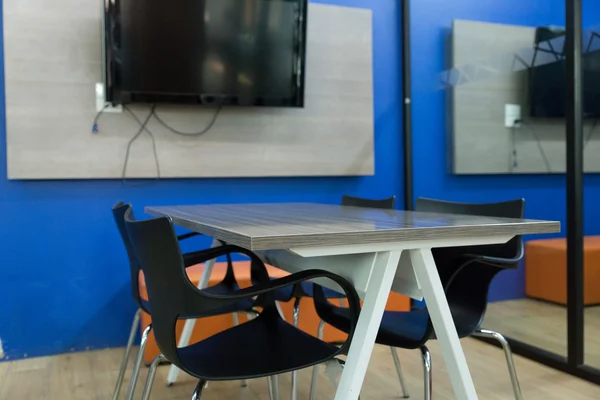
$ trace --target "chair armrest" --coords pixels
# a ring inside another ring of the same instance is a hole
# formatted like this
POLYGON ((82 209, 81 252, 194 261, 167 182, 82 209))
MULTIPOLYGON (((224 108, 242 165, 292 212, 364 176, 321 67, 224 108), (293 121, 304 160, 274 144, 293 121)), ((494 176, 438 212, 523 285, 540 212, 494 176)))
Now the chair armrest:
POLYGON ((466 254, 461 257, 465 258, 470 261, 479 262, 495 266, 502 268, 509 268, 519 263, 524 257, 524 247, 522 243, 519 247, 518 253, 515 257, 511 258, 494 257, 482 255, 466 254))
POLYGON ((233 245, 225 245, 219 247, 206 250, 191 255, 189 259, 195 263, 200 263, 224 255, 228 255, 232 253, 237 253, 247 255, 251 260, 251 269, 253 286, 230 293, 224 294, 209 293, 208 291, 198 289, 191 284, 191 288, 200 296, 217 300, 234 301, 250 298, 262 295, 267 295, 277 290, 285 287, 294 285, 317 278, 326 278, 330 279, 339 285, 344 291, 349 302, 350 309, 357 321, 360 310, 360 300, 355 288, 349 281, 336 274, 322 270, 308 270, 293 274, 282 278, 271 280, 267 270, 262 260, 254 253, 246 249, 233 245))
POLYGON ((223 294, 216 294, 200 291, 202 295, 210 298, 228 300, 240 300, 254 297, 281 289, 288 286, 292 286, 297 284, 319 278, 326 278, 330 279, 339 285, 344 291, 347 296, 351 296, 356 295, 357 305, 359 302, 359 298, 355 289, 351 283, 340 276, 327 271, 314 269, 316 270, 307 270, 292 274, 281 278, 270 280, 269 283, 261 283, 245 289, 241 289, 231 293, 223 294))
POLYGON ((354 333, 357 325, 360 312, 360 301, 357 291, 351 283, 342 277, 330 272, 321 270, 307 270, 278 279, 272 280, 269 276, 265 264, 255 253, 240 247, 232 245, 225 245, 217 248, 210 249, 195 255, 189 259, 197 263, 202 262, 224 255, 235 253, 246 255, 251 258, 251 281, 255 284, 248 288, 225 293, 211 292, 210 288, 201 290, 194 286, 188 279, 184 295, 187 299, 187 306, 186 313, 193 314, 198 311, 194 305, 197 300, 199 304, 213 301, 215 309, 246 299, 253 299, 256 305, 263 307, 262 315, 277 315, 280 319, 276 306, 274 291, 289 286, 297 285, 303 282, 318 278, 328 278, 340 286, 344 292, 348 301, 351 319, 349 328, 348 339, 339 349, 334 356, 341 354, 347 354, 354 333))
POLYGON ((257 258, 253 253, 249 251, 239 247, 230 245, 223 245, 225 246, 220 246, 187 253, 183 254, 185 268, 195 265, 204 263, 209 260, 222 256, 228 256, 233 253, 238 253, 243 254, 251 258, 253 256, 257 258))
POLYGON ((257 299, 257 304, 264 306, 265 312, 268 307, 275 309, 275 304, 273 293, 275 291, 285 287, 298 285, 307 281, 319 278, 327 278, 338 284, 343 290, 349 303, 350 318, 348 338, 340 348, 338 354, 347 354, 351 341, 357 325, 361 309, 359 296, 355 288, 349 281, 342 277, 333 273, 322 270, 305 270, 282 278, 271 280, 267 283, 261 283, 248 288, 225 294, 214 293, 210 293, 210 289, 201 290, 194 288, 199 295, 205 298, 209 298, 219 301, 223 301, 232 302, 250 298, 257 299))
POLYGON ((189 233, 177 236, 177 240, 180 241, 181 241, 194 237, 198 236, 202 236, 202 234, 197 232, 191 232, 189 233))
MULTIPOLYGON (((199 264, 203 263, 208 260, 212 259, 217 257, 214 257, 210 256, 215 253, 224 246, 216 247, 188 253, 183 254, 184 264, 185 268, 199 264)), ((223 255, 227 255, 225 254, 220 254, 217 256, 223 255)))
POLYGON ((233 253, 236 253, 244 255, 250 258, 252 262, 251 270, 252 276, 252 282, 260 283, 261 284, 270 282, 270 278, 262 260, 253 252, 244 248, 234 245, 225 245, 216 247, 199 251, 198 252, 188 253, 184 256, 184 263, 188 266, 203 263, 209 260, 223 256, 227 256, 233 253))

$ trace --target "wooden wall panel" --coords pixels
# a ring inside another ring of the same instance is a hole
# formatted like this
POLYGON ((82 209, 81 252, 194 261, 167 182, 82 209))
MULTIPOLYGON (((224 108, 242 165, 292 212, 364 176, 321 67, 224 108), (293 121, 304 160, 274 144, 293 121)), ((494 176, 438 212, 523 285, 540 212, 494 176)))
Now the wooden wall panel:
MULTIPOLYGON (((309 5, 305 109, 261 108, 224 108, 213 128, 205 135, 197 138, 181 137, 170 133, 153 120, 147 127, 155 134, 162 177, 339 176, 374 174, 374 144, 372 48, 372 19, 370 10, 315 4, 309 5)), ((138 125, 129 114, 104 114, 100 121, 100 133, 94 136, 91 131, 95 110, 95 83, 101 81, 101 3, 97 0, 4 0, 4 12, 8 178, 13 179, 50 179, 121 178, 127 143, 138 131, 138 125)), ((199 130, 209 122, 215 110, 163 105, 156 108, 161 117, 177 129, 187 131, 199 130)), ((132 145, 127 177, 153 178, 157 176, 150 137, 145 134, 132 145)), ((139 105, 131 108, 143 120, 150 107, 139 105)))

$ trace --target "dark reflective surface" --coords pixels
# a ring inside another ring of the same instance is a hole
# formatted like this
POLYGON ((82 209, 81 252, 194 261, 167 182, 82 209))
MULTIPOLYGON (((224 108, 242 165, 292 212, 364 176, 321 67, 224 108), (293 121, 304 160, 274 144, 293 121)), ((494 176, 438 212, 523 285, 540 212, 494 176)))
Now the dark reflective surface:
POLYGON ((301 21, 301 1, 235 0, 183 0, 167 3, 158 0, 144 1, 134 0, 120 2, 120 14, 117 18, 117 27, 120 31, 121 45, 118 51, 118 80, 123 92, 141 95, 202 96, 205 102, 233 101, 239 104, 276 104, 298 105, 301 80, 297 79, 302 61, 304 36, 301 21))

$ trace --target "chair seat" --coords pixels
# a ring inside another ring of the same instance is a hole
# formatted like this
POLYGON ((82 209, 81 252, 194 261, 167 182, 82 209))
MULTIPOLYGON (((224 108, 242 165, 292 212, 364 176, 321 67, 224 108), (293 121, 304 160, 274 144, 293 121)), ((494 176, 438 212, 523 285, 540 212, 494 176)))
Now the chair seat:
POLYGON ((251 379, 282 373, 315 365, 330 359, 339 349, 335 346, 324 342, 295 328, 281 319, 275 314, 262 314, 258 318, 233 328, 229 329, 193 345, 178 349, 178 355, 182 364, 198 378, 205 379, 209 381, 251 379))
MULTIPOLYGON (((426 341, 424 336, 429 320, 429 314, 425 308, 406 312, 385 311, 383 316, 376 341, 377 344, 408 349, 415 349, 420 347, 426 341)), ((341 330, 347 333, 350 321, 350 313, 348 309, 340 307, 330 306, 322 317, 324 321, 341 330)), ((453 309, 453 316, 459 337, 462 338, 470 336, 477 327, 473 325, 469 313, 463 316, 460 309, 453 309)), ((434 332, 432 336, 426 340, 436 339, 434 332)))
MULTIPOLYGON (((428 314, 426 310, 414 310, 416 311, 404 312, 385 311, 376 340, 376 344, 409 349, 414 349, 419 347, 423 344, 422 339, 428 323, 428 314)), ((324 321, 332 325, 341 331, 348 332, 350 324, 350 309, 332 306, 327 308, 327 311, 322 315, 320 314, 324 321)))

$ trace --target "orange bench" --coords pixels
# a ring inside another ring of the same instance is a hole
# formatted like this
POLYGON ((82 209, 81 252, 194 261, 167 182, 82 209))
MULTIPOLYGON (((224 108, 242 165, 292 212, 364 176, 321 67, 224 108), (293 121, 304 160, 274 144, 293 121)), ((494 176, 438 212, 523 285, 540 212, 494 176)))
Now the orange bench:
MULTIPOLYGON (((226 329, 233 327, 233 318, 231 314, 202 318, 195 326, 190 343, 195 343, 226 329)), ((316 336, 319 322, 312 299, 307 298, 301 300, 299 327, 306 332, 316 336)), ((234 262, 236 278, 241 287, 250 287, 250 262, 234 262)), ((388 309, 399 311, 408 311, 410 307, 410 301, 407 297, 392 293, 388 301, 388 309)), ((215 263, 210 280, 210 286, 222 281, 225 275, 227 263, 215 263)), ((152 333, 148 340, 144 356, 145 361, 148 365, 159 352, 152 333)), ((330 326, 326 325, 324 335, 325 341, 338 342, 345 340, 345 334, 330 326)), ((196 265, 187 269, 190 280, 197 286, 203 271, 204 265, 196 265)), ((287 321, 292 321, 293 311, 293 302, 280 304, 287 321)), ((269 275, 274 278, 283 277, 289 273, 268 265, 269 275)), ((148 314, 142 313, 141 324, 142 332, 151 322, 151 318, 148 314)), ((147 300, 147 293, 143 274, 140 278, 140 295, 147 300)), ((182 331, 185 321, 178 321, 176 328, 178 338, 182 331)), ((240 323, 247 322, 246 315, 239 314, 240 323)))
MULTIPOLYGON (((525 264, 526 280, 526 297, 543 300, 563 305, 567 305, 567 244, 565 238, 538 240, 526 242, 525 264)), ((600 236, 590 236, 584 238, 584 302, 585 306, 600 304, 600 236)))

